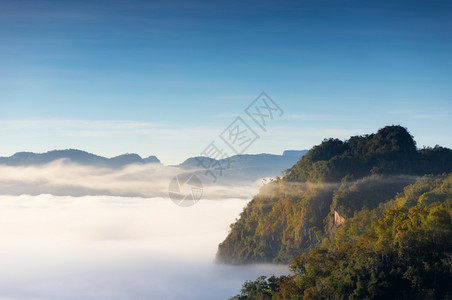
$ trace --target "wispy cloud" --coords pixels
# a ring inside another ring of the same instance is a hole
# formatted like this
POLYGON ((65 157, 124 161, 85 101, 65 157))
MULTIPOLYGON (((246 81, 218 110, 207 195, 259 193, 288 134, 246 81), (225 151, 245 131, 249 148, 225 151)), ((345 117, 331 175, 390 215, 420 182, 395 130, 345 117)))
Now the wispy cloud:
POLYGON ((347 138, 354 135, 364 134, 365 133, 363 129, 345 128, 318 128, 314 127, 304 128, 280 127, 277 127, 270 129, 267 135, 270 137, 274 136, 278 136, 309 137, 314 137, 320 139, 319 142, 325 138, 347 138))
POLYGON ((159 124, 147 122, 142 122, 123 120, 89 120, 67 119, 38 119, 36 120, 22 120, 0 121, 0 134, 41 135, 55 135, 96 137, 94 136, 105 137, 111 136, 115 137, 135 135, 145 135, 152 136, 156 135, 163 136, 172 136, 176 135, 180 138, 181 136, 188 135, 195 136, 208 134, 219 131, 210 128, 202 127, 197 127, 174 129, 163 124, 159 124))
POLYGON ((0 140, 4 141, 4 146, 0 151, 0 156, 8 156, 20 151, 45 152, 54 149, 76 148, 104 156, 115 156, 128 152, 136 153, 144 156, 155 155, 166 164, 177 164, 189 157, 197 155, 214 139, 221 133, 224 128, 207 125, 205 126, 187 125, 182 122, 175 124, 168 124, 121 120, 91 120, 69 119, 37 119, 35 120, 8 120, 0 121, 0 140))
MULTIPOLYGON (((106 195, 130 197, 167 197, 169 184, 173 177, 188 171, 177 167, 170 167, 157 164, 129 165, 120 169, 113 169, 81 165, 62 160, 58 160, 45 165, 33 166, 12 166, 0 165, 0 194, 13 195, 29 194, 31 195, 48 194, 64 196, 106 195)), ((211 177, 208 182, 204 179, 203 199, 216 198, 214 199, 237 198, 247 199, 257 192, 261 183, 260 179, 254 182, 246 181, 227 183, 220 180, 216 184, 211 183, 211 177), (234 188, 230 189, 232 183, 234 188)))
POLYGON ((312 114, 306 113, 308 114, 285 114, 284 117, 290 119, 311 120, 309 121, 316 120, 333 120, 331 119, 337 120, 339 117, 337 115, 321 114, 312 114))
POLYGON ((387 112, 390 114, 394 115, 407 114, 412 113, 412 110, 404 109, 400 109, 402 110, 394 110, 387 112))
POLYGON ((212 118, 226 118, 231 119, 231 121, 235 119, 236 117, 240 115, 241 114, 233 113, 219 113, 221 114, 216 114, 212 115, 212 118))
POLYGON ((427 113, 425 114, 415 114, 411 116, 411 118, 419 120, 423 120, 438 119, 451 118, 452 115, 451 114, 439 113, 427 113))
POLYGON ((388 113, 392 115, 402 115, 411 119, 418 120, 442 119, 447 118, 451 118, 452 114, 448 112, 448 108, 444 109, 439 108, 435 108, 435 109, 426 110, 422 112, 416 111, 410 109, 406 109, 389 111, 388 113))
POLYGON ((122 130, 136 130, 156 128, 159 125, 145 122, 110 120, 100 121, 102 120, 88 120, 66 119, 38 119, 34 120, 22 120, 0 121, 1 126, 0 130, 7 131, 5 130, 28 129, 47 129, 51 128, 64 129, 93 129, 122 130))

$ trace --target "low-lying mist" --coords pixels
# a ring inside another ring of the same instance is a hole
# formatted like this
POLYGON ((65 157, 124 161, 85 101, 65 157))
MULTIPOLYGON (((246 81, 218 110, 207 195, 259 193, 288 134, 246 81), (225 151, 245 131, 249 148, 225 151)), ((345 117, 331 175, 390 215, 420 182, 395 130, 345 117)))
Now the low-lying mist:
POLYGON ((213 263, 217 246, 225 237, 229 226, 239 214, 247 200, 232 198, 216 201, 200 200, 196 205, 186 208, 179 207, 167 198, 156 197, 152 198, 107 196, 63 197, 46 194, 35 196, 26 195, 16 196, 6 195, 0 196, 0 234, 2 241, 0 249, 0 299, 213 299, 226 299, 238 292, 243 282, 264 275, 288 273, 287 267, 267 265, 245 266, 229 266, 213 263))
MULTIPOLYGON (((62 159, 44 165, 28 166, 12 166, 0 165, 0 194, 19 195, 25 194, 32 195, 48 194, 64 196, 109 195, 109 196, 140 197, 150 198, 155 197, 167 197, 169 183, 173 177, 189 171, 176 167, 170 167, 157 164, 141 164, 128 165, 119 169, 94 166, 81 165, 62 159)), ((209 176, 198 176, 204 185, 203 194, 205 199, 250 198, 262 184, 261 180, 254 181, 239 179, 231 181, 218 176, 216 182, 209 176)))
POLYGON ((128 165, 119 169, 82 165, 65 160, 58 160, 45 165, 33 166, 12 166, 0 165, 0 234, 2 241, 0 249, 0 299, 94 299, 225 299, 237 293, 245 280, 254 280, 257 276, 288 273, 287 266, 264 265, 230 266, 214 263, 218 244, 224 240, 232 223, 262 184, 261 180, 256 181, 221 177, 215 182, 198 169, 197 174, 203 184, 203 198, 192 207, 178 207, 168 197, 168 186, 173 177, 188 171, 175 167, 169 167, 158 164, 128 165))
POLYGON ((279 193, 283 194, 286 196, 301 196, 310 190, 332 190, 347 186, 355 186, 359 185, 367 187, 365 188, 378 187, 387 184, 400 184, 407 185, 415 182, 420 177, 413 175, 406 175, 402 174, 396 175, 379 175, 375 174, 356 180, 351 180, 339 182, 301 182, 279 181, 281 182, 273 181, 268 181, 269 184, 261 186, 259 190, 259 195, 265 197, 271 197, 279 193))

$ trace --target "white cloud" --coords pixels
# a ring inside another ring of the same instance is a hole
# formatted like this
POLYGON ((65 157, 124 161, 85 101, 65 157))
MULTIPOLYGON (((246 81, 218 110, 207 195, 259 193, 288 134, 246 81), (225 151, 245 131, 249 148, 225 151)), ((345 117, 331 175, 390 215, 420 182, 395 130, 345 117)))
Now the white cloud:
POLYGON ((308 114, 286 114, 285 113, 284 118, 292 119, 296 119, 313 121, 318 120, 318 121, 327 120, 332 120, 332 119, 336 120, 340 119, 340 117, 332 115, 326 114, 310 114, 306 113, 308 114))
POLYGON ((451 115, 450 114, 438 113, 426 113, 424 114, 415 114, 411 116, 412 119, 419 120, 431 120, 446 119, 450 119, 451 115))
POLYGON ((390 114, 397 115, 404 114, 408 114, 412 113, 412 110, 402 109, 400 110, 394 110, 387 112, 390 114))
MULTIPOLYGON (((45 165, 33 166, 12 166, 0 165, 0 189, 2 194, 18 195, 23 194, 39 195, 44 194, 79 196, 88 195, 104 195, 138 197, 167 197, 169 184, 173 177, 188 171, 175 167, 170 167, 157 164, 128 165, 120 169, 114 169, 89 166, 84 166, 64 160, 58 160, 45 165)), ((212 184, 210 180, 204 180, 204 189, 203 194, 208 197, 212 195, 217 199, 234 198, 249 198, 258 191, 260 181, 252 182, 235 182, 232 190, 230 181, 226 187, 220 178, 217 184, 212 184)))
POLYGON ((169 199, 101 196, 73 197, 58 197, 50 195, 22 196, 0 196, 0 233, 2 240, 0 251, 0 299, 28 300, 33 299, 53 300, 86 299, 100 300, 105 299, 226 299, 238 292, 242 283, 263 274, 279 274, 289 272, 285 266, 226 266, 212 263, 218 244, 226 235, 229 227, 247 202, 240 199, 230 199, 223 201, 201 201, 191 208, 182 208, 173 204, 169 199))
POLYGON ((123 120, 89 120, 67 119, 38 119, 36 120, 22 120, 0 121, 0 134, 11 135, 15 134, 25 135, 41 135, 46 136, 50 135, 96 137, 119 137, 132 135, 141 136, 164 136, 171 138, 180 137, 186 135, 197 136, 211 133, 215 130, 209 128, 201 127, 184 128, 178 129, 171 128, 163 124, 158 124, 147 122, 142 122, 123 120))
POLYGON ((0 121, 0 140, 5 141, 0 152, 0 156, 8 156, 20 151, 44 152, 55 149, 62 149, 75 148, 105 156, 114 156, 126 153, 136 153, 144 156, 155 155, 166 164, 178 164, 188 157, 197 155, 221 132, 220 128, 203 127, 199 126, 187 127, 182 124, 178 127, 148 122, 141 122, 122 120, 89 120, 67 119, 40 119, 36 120, 12 120, 0 121))

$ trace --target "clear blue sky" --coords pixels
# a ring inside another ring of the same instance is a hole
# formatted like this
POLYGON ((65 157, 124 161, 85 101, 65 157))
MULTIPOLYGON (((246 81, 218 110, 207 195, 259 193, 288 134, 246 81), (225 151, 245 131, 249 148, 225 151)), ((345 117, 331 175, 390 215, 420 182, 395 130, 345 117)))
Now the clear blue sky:
POLYGON ((70 1, 0 1, 0 155, 10 155, 18 151, 46 151, 54 149, 77 148, 107 156, 133 151, 143 156, 156 155, 165 163, 177 163, 189 156, 197 155, 238 116, 247 117, 243 110, 262 91, 266 91, 284 111, 284 116, 269 125, 267 133, 259 132, 261 137, 248 149, 248 153, 279 153, 286 149, 307 149, 328 137, 347 138, 351 135, 373 132, 384 125, 399 124, 407 127, 420 145, 452 147, 452 1, 322 1, 70 1))

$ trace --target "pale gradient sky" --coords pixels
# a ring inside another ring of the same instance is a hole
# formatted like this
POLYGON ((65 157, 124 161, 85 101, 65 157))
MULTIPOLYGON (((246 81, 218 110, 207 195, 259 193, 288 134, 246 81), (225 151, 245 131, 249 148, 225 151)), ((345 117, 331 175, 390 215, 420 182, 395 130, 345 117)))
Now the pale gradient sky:
POLYGON ((452 147, 452 5, 449 1, 259 1, 75 1, 0 1, 0 156, 10 155, 18 151, 33 151, 40 152, 56 149, 77 148, 109 157, 131 151, 144 156, 155 155, 167 164, 179 163, 187 157, 197 155, 213 140, 221 142, 217 136, 238 116, 248 121, 243 109, 265 90, 286 113, 281 118, 269 124, 267 133, 258 132, 261 137, 248 149, 246 153, 280 153, 286 149, 307 149, 328 137, 347 138, 351 135, 374 132, 385 125, 400 124, 407 127, 420 146, 437 144, 452 147))

